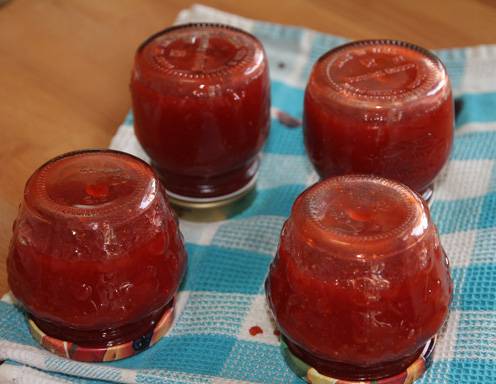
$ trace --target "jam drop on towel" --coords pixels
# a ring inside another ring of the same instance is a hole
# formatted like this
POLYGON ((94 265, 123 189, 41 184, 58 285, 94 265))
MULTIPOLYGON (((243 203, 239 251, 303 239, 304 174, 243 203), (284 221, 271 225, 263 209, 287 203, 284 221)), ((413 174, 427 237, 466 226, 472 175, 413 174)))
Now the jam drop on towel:
POLYGON ((251 336, 255 336, 259 334, 263 334, 263 329, 259 326, 252 326, 249 330, 249 332, 251 336))

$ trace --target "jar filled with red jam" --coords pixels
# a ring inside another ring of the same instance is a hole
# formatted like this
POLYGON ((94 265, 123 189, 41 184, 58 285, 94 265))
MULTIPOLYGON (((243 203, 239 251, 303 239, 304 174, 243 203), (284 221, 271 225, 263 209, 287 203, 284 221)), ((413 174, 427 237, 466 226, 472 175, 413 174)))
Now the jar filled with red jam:
POLYGON ((417 377, 421 375, 419 362, 447 317, 452 289, 447 259, 425 202, 409 188, 399 183, 374 176, 352 175, 329 178, 309 188, 298 197, 282 230, 278 252, 271 266, 266 285, 268 303, 292 360, 296 359, 320 374, 333 379, 357 381, 401 377, 416 370, 417 377))
POLYGON ((160 337, 171 323, 175 295, 185 271, 187 258, 175 216, 167 202, 161 185, 151 166, 130 155, 112 150, 89 150, 65 154, 48 162, 35 171, 27 182, 19 213, 13 227, 13 234, 7 262, 9 287, 27 312, 32 333, 45 346, 54 352, 76 360, 99 361, 112 360, 129 356, 146 348, 160 337), (72 346, 60 349, 62 343, 72 346))
POLYGON ((140 46, 136 53, 131 85, 135 133, 166 186, 168 195, 176 202, 207 203, 229 199, 242 195, 254 186, 260 160, 259 155, 269 131, 270 117, 270 85, 267 59, 262 44, 252 35, 239 29, 219 24, 198 23, 176 26, 153 35, 140 46))
POLYGON ((338 47, 324 54, 315 64, 306 88, 304 106, 304 135, 307 152, 319 175, 323 178, 340 175, 357 173, 378 175, 402 182, 429 200, 432 194, 433 181, 447 161, 452 146, 454 125, 454 107, 450 83, 445 67, 435 55, 424 49, 405 42, 386 40, 367 40, 355 42, 338 47))

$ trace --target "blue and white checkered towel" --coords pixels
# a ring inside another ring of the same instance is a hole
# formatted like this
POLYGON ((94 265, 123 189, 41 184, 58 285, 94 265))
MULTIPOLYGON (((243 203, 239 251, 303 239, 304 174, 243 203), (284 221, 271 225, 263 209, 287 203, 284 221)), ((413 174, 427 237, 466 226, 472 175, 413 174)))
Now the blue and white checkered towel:
MULTIPOLYGON (((118 362, 94 364, 84 364, 63 359, 40 349, 30 335, 21 312, 11 304, 0 302, 0 359, 7 360, 0 368, 0 382, 30 383, 57 382, 93 383, 102 380, 130 383, 234 383, 302 383, 287 368, 279 351, 279 343, 265 307, 263 284, 267 269, 275 252, 281 227, 296 196, 317 179, 305 155, 301 128, 290 128, 273 117, 270 136, 264 152, 256 202, 244 212, 227 221, 205 224, 182 221, 181 226, 187 242, 190 263, 186 281, 179 295, 177 320, 169 334, 154 347, 137 356, 118 362), (248 330, 255 325, 261 326, 263 333, 252 336, 248 330)), ((435 192, 432 213, 451 261, 455 290, 451 314, 435 353, 433 365, 420 383, 428 384, 461 383, 467 384, 496 383, 496 50, 496 46, 480 46, 469 48, 436 51, 447 66, 461 110, 458 116, 454 149, 448 169, 435 192)), ((195 6, 179 14, 177 22, 200 21, 216 21, 235 25, 253 33, 264 42, 271 66, 273 112, 276 117, 282 111, 301 120, 303 91, 312 64, 324 51, 343 43, 345 39, 302 29, 249 20, 201 6, 195 6)), ((110 146, 146 158, 133 133, 130 114, 114 138, 110 146)))

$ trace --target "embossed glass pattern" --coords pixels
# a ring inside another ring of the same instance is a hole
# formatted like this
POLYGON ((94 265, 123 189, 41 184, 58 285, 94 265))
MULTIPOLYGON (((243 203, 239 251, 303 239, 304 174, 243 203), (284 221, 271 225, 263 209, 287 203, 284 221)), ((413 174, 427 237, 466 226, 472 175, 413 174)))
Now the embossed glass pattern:
POLYGON ((259 165, 259 153, 268 134, 270 119, 270 88, 267 59, 261 43, 253 36, 241 30, 223 25, 202 23, 184 25, 170 28, 151 37, 141 45, 136 54, 131 83, 135 130, 137 137, 164 181, 169 194, 179 200, 207 199, 233 194, 254 182, 259 165))
POLYGON ((110 150, 91 150, 65 154, 44 164, 28 180, 18 216, 13 227, 13 234, 7 262, 9 287, 42 332, 56 338, 74 342, 81 346, 102 347, 137 339, 151 330, 166 309, 173 305, 173 299, 185 270, 186 255, 174 213, 167 204, 162 188, 152 169, 144 162, 130 155, 110 150))
POLYGON ((447 258, 441 246, 436 229, 432 223, 426 203, 406 186, 389 180, 371 176, 354 175, 329 178, 309 188, 298 197, 282 230, 278 251, 266 281, 266 290, 269 304, 276 322, 292 353, 323 374, 347 380, 369 380, 392 376, 406 369, 419 355, 423 347, 439 330, 446 318, 452 290, 447 258))
POLYGON ((307 152, 321 178, 354 173, 374 174, 401 181, 429 200, 432 193, 432 182, 447 161, 453 142, 454 108, 450 83, 445 68, 438 58, 427 50, 408 43, 386 40, 370 40, 350 43, 331 50, 320 58, 314 66, 305 92, 304 113, 304 133, 307 152))

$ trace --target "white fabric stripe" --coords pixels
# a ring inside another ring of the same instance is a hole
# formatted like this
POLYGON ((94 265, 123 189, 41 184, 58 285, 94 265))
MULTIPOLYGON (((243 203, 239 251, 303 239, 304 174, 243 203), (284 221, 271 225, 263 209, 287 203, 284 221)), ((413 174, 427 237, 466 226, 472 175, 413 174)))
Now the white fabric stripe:
POLYGON ((0 301, 4 302, 8 304, 13 304, 15 303, 15 299, 11 293, 10 291, 5 294, 4 294, 0 300, 0 301))
POLYGON ((471 123, 465 124, 459 128, 455 131, 455 135, 458 136, 464 135, 469 133, 482 132, 495 132, 496 130, 496 122, 489 122, 487 123, 471 123))
POLYGON ((313 41, 315 40, 316 32, 312 30, 304 30, 302 33, 300 43, 300 49, 298 53, 295 57, 293 64, 292 72, 287 76, 281 79, 274 78, 277 80, 282 80, 288 85, 300 88, 304 88, 306 84, 306 79, 302 79, 302 74, 306 66, 309 59, 313 41))
POLYGON ((435 361, 444 360, 450 360, 454 358, 455 351, 457 338, 457 332, 460 319, 461 311, 455 310, 450 311, 448 320, 439 334, 438 337, 436 348, 434 352, 433 358, 435 361))
POLYGON ((133 383, 137 382, 137 372, 133 370, 122 370, 121 373, 121 380, 124 382, 129 383, 133 383))
POLYGON ((477 237, 477 230, 470 230, 472 231, 458 232, 441 235, 441 243, 450 261, 450 265, 453 267, 466 267, 474 263, 475 260, 472 260, 472 256, 475 242, 477 237))
POLYGON ((219 377, 217 377, 213 379, 211 383, 214 384, 256 384, 256 383, 248 381, 244 381, 232 379, 227 379, 219 377))
POLYGON ((65 384, 70 383, 70 381, 64 380, 51 376, 46 373, 37 370, 26 366, 15 366, 7 363, 3 363, 5 364, 0 365, 0 383, 4 384, 8 383, 17 384, 65 384))
POLYGON ((142 376, 146 376, 148 378, 155 378, 159 379, 163 381, 167 380, 182 381, 195 382, 193 383, 225 384, 254 384, 253 382, 236 380, 234 379, 227 379, 219 377, 202 374, 197 374, 182 372, 173 371, 165 372, 165 375, 163 370, 151 369, 145 369, 140 372, 142 372, 142 376))
POLYGON ((254 20, 249 19, 236 15, 225 12, 209 7, 198 4, 195 4, 189 9, 181 11, 176 19, 175 24, 198 22, 212 22, 228 24, 248 31, 252 31, 255 24, 254 20))
POLYGON ((237 336, 249 305, 253 298, 252 294, 244 294, 222 293, 206 291, 195 291, 188 294, 188 302, 179 317, 181 321, 171 330, 171 335, 175 336, 188 335, 199 335, 204 334, 211 335, 215 335, 237 336))
POLYGON ((218 229, 221 225, 226 223, 228 221, 209 222, 205 223, 201 222, 194 222, 182 219, 180 219, 180 229, 184 237, 185 241, 193 244, 202 245, 209 245, 218 229))
POLYGON ((460 359, 496 359, 496 350, 494 347, 496 340, 496 311, 463 311, 460 315, 460 321, 458 328, 457 346, 455 352, 455 358, 460 359))
POLYGON ((190 291, 181 291, 179 292, 178 292, 175 299, 174 318, 170 328, 166 334, 166 336, 172 333, 175 328, 175 326, 187 303, 190 295, 190 291))
POLYGON ((494 69, 496 63, 495 59, 496 55, 496 45, 480 45, 482 46, 472 47, 465 49, 465 69, 461 87, 464 92, 469 93, 492 92, 496 91, 496 72, 494 69))
POLYGON ((133 125, 122 124, 118 129, 111 141, 109 148, 126 152, 138 157, 149 163, 150 159, 141 146, 138 141, 134 133, 133 125))
POLYGON ((280 345, 279 338, 273 333, 276 328, 268 309, 266 301, 265 295, 256 295, 253 299, 248 312, 240 328, 240 333, 238 337, 241 340, 252 342, 258 342, 275 346, 280 345), (262 329, 262 333, 254 336, 249 333, 249 331, 252 326, 258 326, 262 329))
POLYGON ((486 195, 489 191, 494 163, 494 160, 451 160, 448 164, 447 172, 441 181, 436 184, 434 196, 435 201, 451 201, 477 197, 486 195))
POLYGON ((277 113, 281 111, 279 108, 272 106, 271 106, 270 110, 270 114, 272 119, 277 119, 277 113))
POLYGON ((32 347, 4 340, 0 340, 0 360, 12 360, 21 363, 30 365, 38 368, 43 369, 45 364, 45 357, 52 356, 49 352, 32 347))
MULTIPOLYGON (((55 357, 50 352, 33 347, 15 343, 10 341, 0 340, 0 360, 10 360, 43 370, 47 369, 46 360, 55 357)), ((64 373, 70 375, 74 375, 74 371, 84 368, 88 370, 87 378, 102 379, 106 374, 113 375, 117 372, 121 373, 121 378, 120 382, 130 384, 134 384, 136 381, 129 381, 129 378, 135 377, 131 374, 122 375, 122 373, 129 370, 125 369, 116 368, 109 366, 95 366, 95 364, 75 362, 65 359, 60 358, 61 362, 67 362, 62 369, 57 369, 57 372, 64 373)), ((50 370, 56 370, 53 366, 50 370)))
POLYGON ((308 175, 313 172, 313 167, 306 155, 291 155, 272 153, 264 153, 259 172, 259 176, 257 182, 257 189, 260 190, 275 188, 286 185, 297 184, 306 185, 308 181, 308 175))
MULTIPOLYGON (((490 44, 482 44, 482 45, 466 47, 462 47, 465 53, 466 60, 477 59, 494 60, 496 57, 496 45, 490 44)), ((452 49, 449 50, 452 51, 452 49)))
POLYGON ((258 216, 238 219, 230 221, 228 225, 222 226, 218 229, 217 234, 213 240, 212 245, 223 247, 230 249, 237 249, 258 252, 256 253, 265 254, 271 257, 275 254, 279 240, 279 234, 286 217, 275 215, 260 215, 258 216))
POLYGON ((320 178, 316 171, 314 170, 308 175, 305 186, 310 186, 316 183, 320 180, 320 178))

